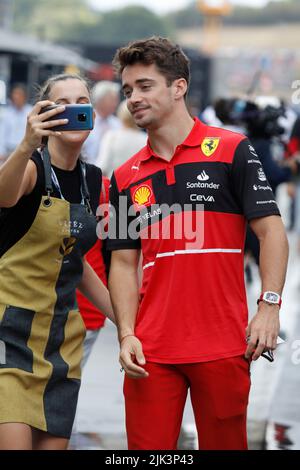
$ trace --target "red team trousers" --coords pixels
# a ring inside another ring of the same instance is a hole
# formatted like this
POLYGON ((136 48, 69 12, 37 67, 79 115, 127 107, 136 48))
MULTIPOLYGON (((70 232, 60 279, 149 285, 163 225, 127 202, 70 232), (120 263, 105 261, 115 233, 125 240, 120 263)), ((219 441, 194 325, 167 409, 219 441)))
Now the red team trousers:
POLYGON ((176 450, 188 389, 190 389, 191 400, 198 434, 199 450, 247 450, 246 416, 250 384, 250 367, 248 361, 242 356, 208 362, 185 364, 170 364, 147 363, 145 368, 149 373, 149 377, 141 379, 132 379, 125 376, 124 389, 126 412, 126 425, 129 450, 176 450))

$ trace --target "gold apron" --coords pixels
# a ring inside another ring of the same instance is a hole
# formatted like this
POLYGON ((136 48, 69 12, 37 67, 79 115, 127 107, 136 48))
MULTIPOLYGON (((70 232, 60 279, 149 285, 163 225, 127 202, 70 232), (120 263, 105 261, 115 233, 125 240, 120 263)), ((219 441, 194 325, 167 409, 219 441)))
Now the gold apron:
POLYGON ((81 170, 83 204, 71 204, 64 200, 50 196, 52 190, 51 167, 48 154, 44 155, 43 159, 45 171, 47 196, 43 196, 33 224, 26 234, 0 258, 0 423, 21 422, 60 437, 69 438, 74 420, 80 384, 82 349, 82 345, 85 334, 85 327, 76 304, 76 288, 82 276, 82 257, 92 247, 96 240, 96 219, 89 209, 89 198, 85 179, 84 166, 81 170))

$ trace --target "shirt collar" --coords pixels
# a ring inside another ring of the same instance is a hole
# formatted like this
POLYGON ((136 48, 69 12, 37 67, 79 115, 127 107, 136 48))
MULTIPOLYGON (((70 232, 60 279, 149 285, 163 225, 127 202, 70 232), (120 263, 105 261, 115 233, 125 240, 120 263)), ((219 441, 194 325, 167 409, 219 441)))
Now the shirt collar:
MULTIPOLYGON (((181 145, 188 147, 195 147, 199 146, 200 147, 202 139, 200 138, 204 135, 204 131, 207 126, 203 123, 195 116, 194 121, 195 123, 190 133, 181 145)), ((151 148, 150 143, 148 138, 147 145, 140 151, 139 160, 141 161, 145 161, 149 159, 153 156, 156 156, 151 148)))

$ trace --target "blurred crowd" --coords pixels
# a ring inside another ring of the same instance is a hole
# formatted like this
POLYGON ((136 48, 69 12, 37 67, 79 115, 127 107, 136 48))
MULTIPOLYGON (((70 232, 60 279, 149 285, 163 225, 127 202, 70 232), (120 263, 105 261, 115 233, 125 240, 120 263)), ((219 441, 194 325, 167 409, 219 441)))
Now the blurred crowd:
MULTIPOLYGON (((259 97, 255 99, 231 97, 218 99, 210 106, 199 112, 199 117, 209 125, 224 128, 247 135, 251 141, 255 150, 261 160, 269 182, 275 194, 279 185, 285 182, 290 202, 289 229, 296 231, 298 238, 298 250, 300 254, 300 181, 299 170, 300 148, 300 110, 288 106, 277 97, 259 97)), ((145 145, 147 138, 146 133, 137 128, 132 117, 127 108, 125 101, 121 101, 121 92, 119 84, 111 81, 100 81, 93 86, 92 93, 92 101, 96 115, 93 129, 83 147, 82 156, 84 160, 101 168, 104 175, 110 177, 114 170, 145 145)), ((0 166, 4 162, 22 139, 26 125, 26 118, 31 109, 27 96, 26 87, 22 84, 16 83, 11 90, 7 106, 0 107, 0 166)), ((258 261, 258 244, 249 230, 247 241, 247 245, 255 260, 258 261)), ((198 112, 195 106, 191 107, 193 113, 198 112)))
MULTIPOLYGON (((247 135, 253 146, 253 158, 259 156, 271 187, 276 195, 279 186, 284 183, 290 201, 288 230, 296 231, 298 242, 298 251, 300 255, 300 173, 299 169, 300 155, 300 114, 276 97, 260 97, 255 99, 234 97, 219 99, 202 111, 191 105, 191 113, 196 114, 210 126, 221 127, 247 135)), ((92 89, 92 102, 95 113, 94 128, 82 147, 82 159, 99 167, 105 176, 102 195, 103 202, 108 202, 109 180, 113 171, 145 145, 147 140, 146 133, 137 128, 132 117, 127 108, 126 101, 122 101, 120 84, 110 81, 98 81, 92 89)), ((11 89, 8 104, 0 109, 0 166, 5 161, 22 139, 26 126, 27 116, 32 107, 28 100, 26 88, 23 84, 16 83, 11 89)), ((259 243, 249 227, 246 242, 245 270, 247 282, 252 282, 251 263, 259 264, 259 243)), ((96 246, 90 256, 90 263, 97 268, 99 252, 102 256, 98 275, 105 281, 110 260, 106 260, 103 247, 96 246)), ((99 331, 104 324, 103 317, 95 324, 89 320, 93 317, 92 306, 83 304, 82 308, 88 330, 99 331)), ((93 334, 92 346, 98 335, 93 334)), ((83 298, 79 296, 79 302, 84 302, 83 298)))
MULTIPOLYGON (((229 130, 247 135, 253 146, 253 157, 258 156, 261 161, 265 173, 275 195, 277 194, 279 186, 285 183, 287 192, 290 199, 289 220, 288 230, 296 230, 298 241, 298 251, 300 255, 300 173, 299 169, 300 155, 300 119, 299 110, 290 107, 277 97, 262 97, 253 99, 236 97, 219 99, 203 111, 200 116, 203 121, 212 126, 225 128, 229 130)), ((259 245, 252 232, 249 228, 248 231, 246 245, 246 259, 250 253, 258 264, 259 259, 259 245)), ((246 272, 251 280, 251 275, 247 269, 246 261, 246 272)))

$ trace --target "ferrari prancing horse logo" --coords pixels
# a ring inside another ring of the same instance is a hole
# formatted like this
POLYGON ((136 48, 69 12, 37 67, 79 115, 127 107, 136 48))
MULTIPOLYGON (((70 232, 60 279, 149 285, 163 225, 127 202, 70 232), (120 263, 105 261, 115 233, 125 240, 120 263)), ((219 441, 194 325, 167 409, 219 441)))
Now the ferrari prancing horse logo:
POLYGON ((210 137, 204 139, 201 145, 201 149, 205 156, 209 157, 215 152, 218 147, 220 140, 220 138, 216 138, 210 137))

